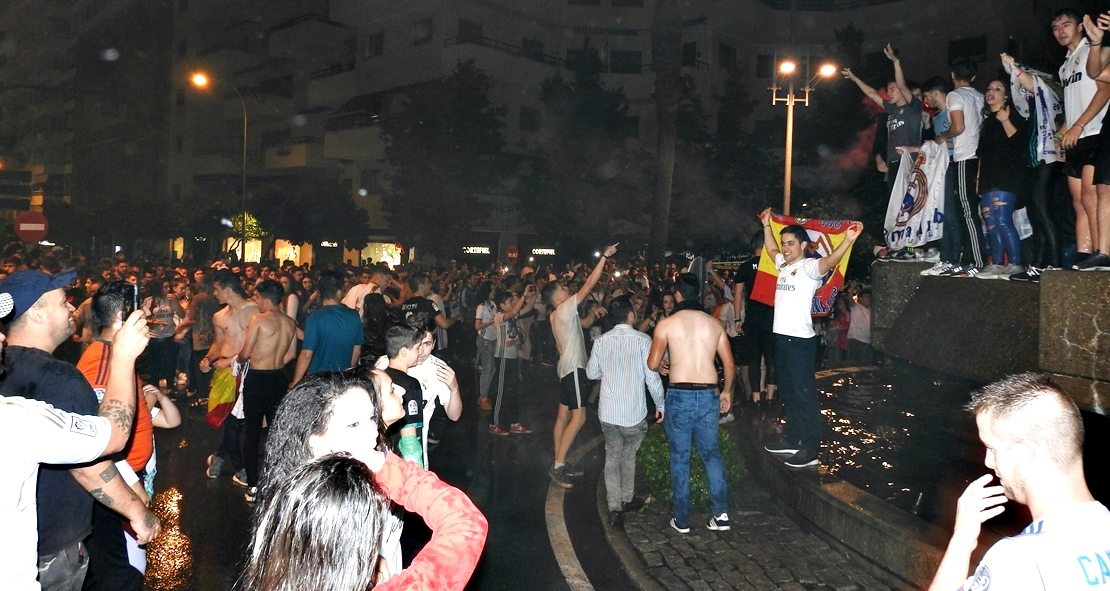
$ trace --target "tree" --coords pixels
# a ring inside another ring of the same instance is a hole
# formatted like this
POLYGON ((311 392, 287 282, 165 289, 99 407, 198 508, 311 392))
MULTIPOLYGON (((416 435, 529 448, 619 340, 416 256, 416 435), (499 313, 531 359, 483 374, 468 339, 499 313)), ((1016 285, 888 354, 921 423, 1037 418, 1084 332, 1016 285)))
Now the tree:
POLYGON ((475 200, 475 194, 494 191, 511 173, 511 161, 504 151, 505 144, 502 134, 507 108, 492 105, 489 94, 494 82, 471 61, 458 62, 451 75, 422 84, 408 94, 403 111, 383 117, 381 128, 386 145, 386 159, 392 169, 388 175, 389 187, 383 196, 383 209, 391 225, 406 241, 438 253, 445 253, 451 245, 461 243, 475 222, 483 220, 489 212, 475 200))
POLYGON ((656 75, 654 95, 658 128, 654 193, 654 203, 648 257, 649 261, 662 262, 666 248, 670 223, 671 195, 675 159, 676 121, 680 97, 679 82, 681 75, 682 43, 682 29, 680 13, 675 0, 656 0, 652 23, 652 45, 653 67, 656 75))

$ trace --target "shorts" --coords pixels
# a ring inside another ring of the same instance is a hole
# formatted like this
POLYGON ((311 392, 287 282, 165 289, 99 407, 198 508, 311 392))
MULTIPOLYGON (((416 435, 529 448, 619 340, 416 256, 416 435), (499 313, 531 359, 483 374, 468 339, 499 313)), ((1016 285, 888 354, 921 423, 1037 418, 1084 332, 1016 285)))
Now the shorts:
POLYGON ((1094 165, 1095 167, 1093 184, 1110 185, 1110 120, 1103 125, 1099 137, 1099 146, 1094 165))
POLYGON ((577 368, 575 372, 569 374, 560 379, 561 390, 559 403, 568 407, 571 410, 582 408, 585 400, 588 394, 589 382, 584 368, 577 368))
POLYGON ((755 355, 755 351, 750 337, 744 334, 740 334, 734 337, 729 337, 729 341, 734 360, 734 366, 741 367, 750 365, 755 355))
POLYGON ((1076 146, 1066 151, 1066 161, 1064 165, 1063 171, 1066 176, 1074 178, 1082 178, 1082 170, 1084 166, 1094 166, 1097 162, 1100 150, 1100 140, 1102 133, 1098 136, 1089 136, 1078 139, 1076 146))

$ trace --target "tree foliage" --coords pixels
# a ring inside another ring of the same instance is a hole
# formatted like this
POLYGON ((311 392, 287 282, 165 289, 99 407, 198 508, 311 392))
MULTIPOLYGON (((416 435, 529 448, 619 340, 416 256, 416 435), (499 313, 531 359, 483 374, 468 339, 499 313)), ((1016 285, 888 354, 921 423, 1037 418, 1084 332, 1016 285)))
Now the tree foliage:
POLYGON ((388 175, 389 187, 383 197, 383 208, 389 219, 389 226, 408 242, 435 252, 445 252, 450 245, 461 243, 475 222, 485 219, 489 210, 479 206, 473 195, 497 190, 511 171, 511 160, 504 151, 505 144, 502 132, 507 108, 492 104, 489 93, 494 81, 471 61, 458 62, 453 74, 423 84, 409 92, 403 110, 385 117, 382 122, 382 134, 386 144, 386 159, 393 171, 388 175))

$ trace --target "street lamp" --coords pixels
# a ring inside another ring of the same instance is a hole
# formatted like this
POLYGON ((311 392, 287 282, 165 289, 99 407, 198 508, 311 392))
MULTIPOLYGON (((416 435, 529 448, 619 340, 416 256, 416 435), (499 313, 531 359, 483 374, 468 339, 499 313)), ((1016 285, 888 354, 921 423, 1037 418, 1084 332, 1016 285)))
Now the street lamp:
POLYGON ((787 107, 783 208, 784 215, 790 215, 790 209, 792 174, 793 129, 794 105, 799 102, 804 106, 809 106, 809 94, 815 87, 820 78, 833 76, 837 70, 836 65, 829 63, 823 64, 819 69, 816 75, 810 76, 810 65, 807 57, 806 70, 807 81, 802 89, 805 97, 799 98, 795 97, 794 76, 797 70, 797 64, 791 60, 785 60, 779 64, 778 69, 780 76, 776 77, 773 86, 768 89, 772 91, 772 104, 785 103, 787 107), (786 97, 778 97, 778 91, 782 89, 781 82, 785 79, 788 83, 786 97))
MULTIPOLYGON (((240 235, 241 246, 240 261, 245 262, 247 234, 247 208, 246 204, 247 164, 248 118, 246 103, 239 89, 231 84, 223 83, 234 90, 241 103, 242 111, 242 157, 241 180, 241 195, 242 223, 240 235)), ((192 84, 199 89, 206 89, 214 81, 202 72, 195 72, 190 79, 192 84)))

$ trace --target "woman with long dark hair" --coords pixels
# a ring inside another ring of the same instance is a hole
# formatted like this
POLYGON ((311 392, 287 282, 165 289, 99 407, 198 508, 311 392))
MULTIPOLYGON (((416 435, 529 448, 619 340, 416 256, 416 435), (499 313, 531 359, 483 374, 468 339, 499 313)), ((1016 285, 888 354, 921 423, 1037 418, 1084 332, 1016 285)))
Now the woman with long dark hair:
POLYGON ((1013 221, 1014 212, 1018 205, 1018 194, 1022 191, 1028 159, 1029 139, 1028 121, 1013 107, 1007 84, 1000 80, 994 80, 989 84, 985 98, 984 117, 977 150, 979 165, 978 190, 981 200, 981 212, 985 230, 989 237, 991 264, 976 276, 985 279, 1006 279, 1023 271, 1020 237, 1013 221))

